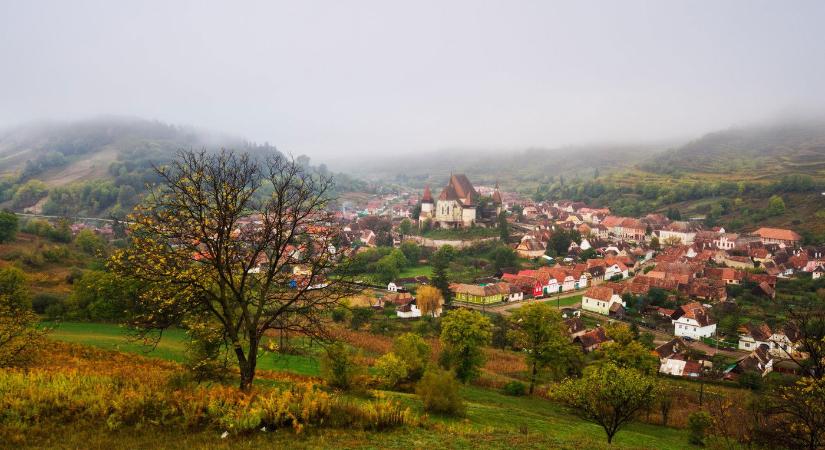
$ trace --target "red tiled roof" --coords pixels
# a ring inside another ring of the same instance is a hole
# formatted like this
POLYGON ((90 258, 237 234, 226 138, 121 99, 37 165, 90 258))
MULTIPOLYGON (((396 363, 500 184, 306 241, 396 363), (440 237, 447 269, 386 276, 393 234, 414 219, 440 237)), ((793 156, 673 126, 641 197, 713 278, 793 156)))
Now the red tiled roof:
POLYGON ((585 297, 591 298, 603 301, 609 301, 612 297, 613 293, 613 289, 606 287, 600 286, 596 286, 588 289, 584 294, 585 297))
POLYGON ((763 227, 758 229, 753 233, 763 238, 780 240, 793 241, 797 241, 801 239, 801 236, 795 232, 791 230, 775 228, 763 227))
POLYGON ((429 185, 425 186, 424 192, 421 200, 423 204, 424 203, 433 203, 433 198, 430 189, 429 185))

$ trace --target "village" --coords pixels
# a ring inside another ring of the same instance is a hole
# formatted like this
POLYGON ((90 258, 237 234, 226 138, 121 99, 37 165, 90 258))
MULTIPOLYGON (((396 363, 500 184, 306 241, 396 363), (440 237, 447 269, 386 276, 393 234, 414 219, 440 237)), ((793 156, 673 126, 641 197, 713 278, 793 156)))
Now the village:
MULTIPOLYGON (((547 301, 561 310, 571 337, 588 354, 609 341, 603 324, 619 320, 651 335, 652 351, 659 357, 661 374, 692 378, 714 374, 717 378, 734 381, 741 377, 764 377, 773 372, 799 374, 799 334, 794 325, 746 304, 774 301, 779 280, 820 279, 825 273, 825 246, 802 246, 802 237, 792 230, 762 227, 747 233, 731 233, 720 227, 705 227, 700 219, 672 220, 662 214, 649 214, 643 217, 623 217, 612 215, 609 208, 568 201, 536 202, 500 191, 499 186, 475 188, 465 175, 453 174, 437 197, 428 185, 420 195, 412 193, 385 195, 369 201, 361 210, 336 213, 345 226, 345 241, 354 255, 383 246, 399 247, 417 245, 430 254, 445 246, 464 248, 496 242, 511 249, 517 260, 516 266, 498 268, 475 279, 449 280, 449 308, 467 308, 506 315, 525 304, 547 301), (506 227, 506 234, 495 230, 506 227)), ((399 318, 422 317, 414 296, 418 287, 434 283, 422 258, 425 270, 414 276, 402 276, 374 286, 364 305, 377 309, 391 304, 399 318)), ((439 315, 442 309, 429 307, 425 314, 439 315)))

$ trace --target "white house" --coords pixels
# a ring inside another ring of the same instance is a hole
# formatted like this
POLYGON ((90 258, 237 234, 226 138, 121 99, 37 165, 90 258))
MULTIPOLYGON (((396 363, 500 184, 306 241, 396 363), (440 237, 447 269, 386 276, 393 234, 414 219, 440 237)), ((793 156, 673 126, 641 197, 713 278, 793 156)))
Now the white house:
POLYGON ((388 282, 387 290, 390 292, 398 292, 398 287, 394 282, 390 282, 389 284, 388 282))
POLYGON ((697 339, 714 335, 716 331, 716 324, 708 312, 703 305, 697 302, 693 302, 688 304, 681 306, 682 315, 677 319, 672 321, 674 325, 674 332, 675 336, 697 339))
POLYGON ((613 304, 617 303, 621 304, 623 308, 627 306, 620 295, 614 293, 613 289, 608 287, 597 286, 589 288, 583 295, 582 300, 582 309, 604 315, 610 315, 610 310, 613 304))
POLYGON ((613 263, 615 264, 606 267, 605 270, 604 280, 610 280, 617 275, 621 275, 622 279, 629 278, 629 270, 624 264, 620 263, 613 263))

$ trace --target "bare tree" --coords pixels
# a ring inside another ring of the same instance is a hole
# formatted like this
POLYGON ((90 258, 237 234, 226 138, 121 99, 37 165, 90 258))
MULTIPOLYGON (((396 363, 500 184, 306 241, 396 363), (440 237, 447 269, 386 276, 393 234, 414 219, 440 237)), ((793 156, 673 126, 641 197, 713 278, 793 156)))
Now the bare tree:
POLYGON ((110 263, 115 272, 149 282, 150 288, 141 294, 129 322, 143 337, 160 335, 149 333, 183 323, 190 327, 206 326, 207 321, 218 321, 227 344, 236 357, 240 373, 240 387, 247 391, 254 380, 260 346, 267 333, 276 330, 325 340, 327 311, 352 292, 352 286, 340 277, 330 276, 342 258, 332 244, 340 231, 327 207, 333 183, 331 178, 313 173, 307 168, 281 155, 270 157, 262 163, 246 155, 224 150, 216 154, 190 151, 180 152, 177 159, 168 166, 155 168, 161 182, 147 197, 130 218, 130 245, 113 256, 110 263))

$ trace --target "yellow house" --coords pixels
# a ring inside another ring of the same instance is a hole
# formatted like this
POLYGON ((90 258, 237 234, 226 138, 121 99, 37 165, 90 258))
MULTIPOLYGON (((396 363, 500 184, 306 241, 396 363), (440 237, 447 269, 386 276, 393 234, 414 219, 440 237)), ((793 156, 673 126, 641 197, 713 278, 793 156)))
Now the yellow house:
POLYGON ((510 291, 509 283, 499 283, 483 285, 460 284, 456 283, 450 286, 451 291, 454 293, 456 301, 483 305, 499 303, 507 301, 510 291))

